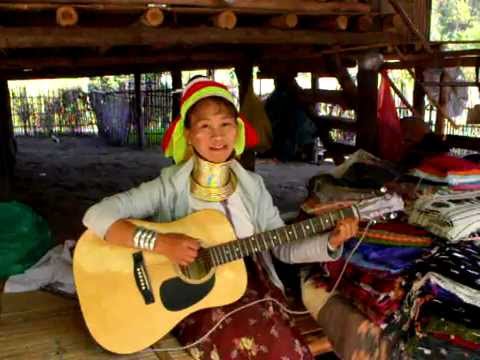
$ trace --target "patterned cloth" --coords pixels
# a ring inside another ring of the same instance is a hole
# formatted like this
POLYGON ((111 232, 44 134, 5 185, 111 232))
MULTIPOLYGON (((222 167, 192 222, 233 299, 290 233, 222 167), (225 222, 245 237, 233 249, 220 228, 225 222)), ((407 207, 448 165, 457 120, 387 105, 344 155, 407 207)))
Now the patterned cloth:
MULTIPOLYGON (((399 309, 405 293, 403 288, 404 282, 402 277, 392 275, 387 272, 367 270, 352 264, 348 264, 337 289, 340 294, 346 298, 373 322, 381 326, 389 317, 394 312, 399 309)), ((323 264, 326 276, 321 277, 317 275, 314 278, 318 286, 326 285, 328 291, 331 291, 334 285, 339 277, 344 265, 344 261, 337 261, 323 264)))
MULTIPOLYGON (((226 360, 230 359, 241 360, 253 359, 264 360, 313 360, 313 357, 294 326, 293 320, 286 314, 278 310, 278 306, 266 302, 262 302, 242 310, 228 317, 221 324, 205 341, 190 349, 191 356, 196 360, 226 360)), ((272 285, 262 267, 258 264, 259 260, 253 261, 247 258, 246 260, 248 272, 248 288, 244 296, 235 303, 220 307, 198 311, 186 318, 176 327, 176 335, 182 344, 186 344, 194 342, 205 334, 229 312, 253 301, 269 296, 273 297, 280 301, 286 302, 280 291, 272 285)))
MULTIPOLYGON (((401 246, 424 247, 430 246, 432 242, 431 236, 424 230, 405 223, 392 221, 393 222, 374 224, 368 229, 363 240, 364 243, 392 246, 401 246)), ((365 230, 361 228, 360 231, 361 233, 365 230)))
POLYGON ((416 265, 416 271, 424 274, 430 272, 434 272, 442 275, 462 284, 480 291, 480 248, 473 243, 464 241, 456 244, 446 244, 436 248, 416 265))
POLYGON ((424 227, 434 234, 453 242, 456 242, 466 238, 472 233, 480 229, 480 191, 450 193, 440 192, 434 195, 422 197, 416 202, 408 220, 410 224, 424 227))

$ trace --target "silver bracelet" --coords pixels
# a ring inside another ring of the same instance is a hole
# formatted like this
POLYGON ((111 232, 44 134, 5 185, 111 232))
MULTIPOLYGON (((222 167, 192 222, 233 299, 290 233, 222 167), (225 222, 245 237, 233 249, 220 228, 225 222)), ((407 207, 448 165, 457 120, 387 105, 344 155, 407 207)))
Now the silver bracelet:
POLYGON ((141 249, 150 250, 150 251, 154 249, 156 241, 157 236, 157 232, 153 230, 151 230, 141 227, 137 227, 134 232, 133 241, 134 247, 141 249))

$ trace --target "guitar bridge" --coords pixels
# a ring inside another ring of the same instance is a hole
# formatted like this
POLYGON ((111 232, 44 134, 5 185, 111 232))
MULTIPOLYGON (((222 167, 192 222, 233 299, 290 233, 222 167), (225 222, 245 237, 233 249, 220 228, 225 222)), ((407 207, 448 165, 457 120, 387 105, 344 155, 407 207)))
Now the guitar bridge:
POLYGON ((146 269, 142 252, 137 252, 132 255, 133 259, 133 269, 135 281, 138 289, 143 298, 146 305, 156 302, 155 301, 149 277, 146 269))

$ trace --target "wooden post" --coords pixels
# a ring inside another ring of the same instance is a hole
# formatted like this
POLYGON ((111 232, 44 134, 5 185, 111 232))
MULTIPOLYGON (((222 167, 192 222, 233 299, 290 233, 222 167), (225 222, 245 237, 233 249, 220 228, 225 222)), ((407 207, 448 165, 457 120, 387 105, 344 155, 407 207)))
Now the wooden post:
POLYGON ((134 79, 135 101, 135 123, 137 124, 138 140, 138 144, 141 149, 143 149, 145 145, 145 134, 144 123, 142 113, 142 104, 141 81, 141 73, 134 73, 134 79))
POLYGON ((415 69, 415 80, 413 92, 413 106, 418 116, 424 119, 425 117, 425 93, 424 89, 420 84, 423 80, 423 68, 417 67, 415 69))
MULTIPOLYGON (((234 68, 238 80, 239 86, 239 99, 240 107, 243 102, 247 93, 249 87, 252 83, 253 79, 253 65, 241 65, 234 68)), ((242 155, 240 161, 244 168, 251 171, 255 171, 255 155, 254 150, 246 149, 242 155)))
POLYGON ((373 154, 378 154, 378 149, 377 145, 378 139, 377 117, 378 87, 378 71, 375 69, 371 69, 363 68, 359 63, 359 70, 357 75, 358 87, 357 102, 357 131, 356 146, 365 150, 373 154))
POLYGON ((0 80, 0 201, 6 201, 10 200, 11 194, 11 184, 14 170, 16 146, 15 145, 15 141, 13 137, 13 127, 8 84, 8 80, 0 80))
POLYGON ((180 111, 180 103, 182 87, 182 79, 181 70, 173 70, 172 72, 171 70, 172 82, 173 91, 172 102, 172 120, 176 118, 179 115, 180 111))
POLYGON ((77 24, 79 17, 77 12, 74 7, 70 6, 60 6, 56 11, 56 20, 58 25, 65 27, 69 26, 73 26, 77 24))
MULTIPOLYGON (((446 113, 446 106, 448 99, 448 88, 444 86, 440 86, 439 97, 438 102, 439 106, 442 111, 437 111, 435 127, 435 133, 443 137, 445 134, 445 118, 443 114, 446 113)), ((440 83, 444 81, 446 76, 445 71, 442 71, 440 78, 440 83)))

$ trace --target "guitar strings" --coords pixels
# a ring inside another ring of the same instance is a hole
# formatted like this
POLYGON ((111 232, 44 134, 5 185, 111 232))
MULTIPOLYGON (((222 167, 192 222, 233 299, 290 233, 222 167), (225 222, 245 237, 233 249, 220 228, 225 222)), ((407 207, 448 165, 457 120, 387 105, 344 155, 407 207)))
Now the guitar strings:
MULTIPOLYGON (((150 348, 142 351, 145 352, 175 352, 187 350, 205 341, 227 318, 240 311, 259 303, 266 302, 274 303, 287 313, 294 315, 303 315, 310 314, 309 310, 302 311, 292 310, 276 299, 270 297, 266 297, 251 302, 241 306, 229 312, 219 319, 217 323, 206 333, 194 342, 184 346, 165 348, 150 348)), ((364 239, 370 226, 376 222, 372 218, 366 225, 362 234, 357 243, 349 254, 346 260, 338 278, 328 296, 328 298, 332 296, 337 288, 342 278, 347 266, 351 260, 352 257, 364 239)))

